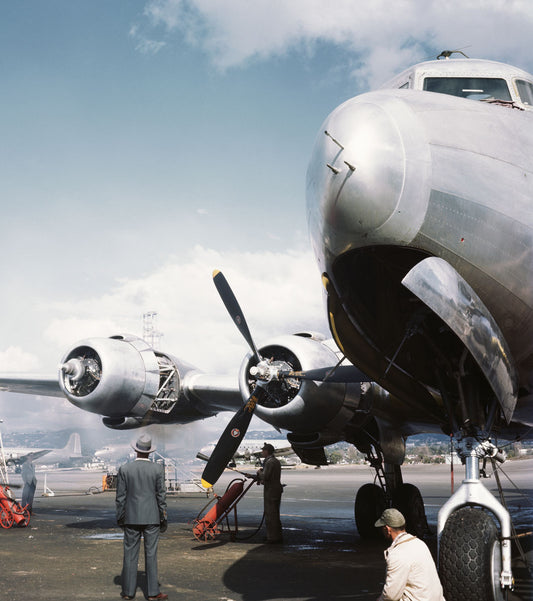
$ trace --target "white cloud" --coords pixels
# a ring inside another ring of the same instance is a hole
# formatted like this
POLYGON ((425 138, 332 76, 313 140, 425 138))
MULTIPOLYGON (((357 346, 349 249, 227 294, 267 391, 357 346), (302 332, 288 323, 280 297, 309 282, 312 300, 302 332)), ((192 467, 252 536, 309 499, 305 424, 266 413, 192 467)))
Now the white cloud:
POLYGON ((11 346, 4 351, 0 351, 0 361, 1 371, 6 372, 38 372, 41 368, 41 363, 38 357, 33 354, 26 351, 17 346, 11 346))
POLYGON ((52 317, 45 331, 45 339, 63 355, 68 346, 83 338, 127 333, 142 335, 142 314, 148 310, 157 311, 156 328, 163 333, 160 348, 196 365, 203 370, 236 369, 248 348, 227 313, 212 281, 212 270, 221 269, 238 299, 256 343, 278 334, 292 333, 303 329, 327 332, 322 302, 320 276, 310 250, 291 250, 284 253, 262 252, 221 252, 197 246, 182 259, 173 258, 152 273, 140 278, 119 281, 114 289, 101 296, 55 302, 47 308, 52 317))
POLYGON ((133 25, 130 29, 129 34, 131 38, 135 40, 136 44, 135 49, 139 51, 142 54, 149 54, 153 55, 157 54, 160 50, 166 46, 166 42, 153 40, 149 39, 142 34, 139 29, 138 25, 133 25))
POLYGON ((526 0, 487 0, 483 3, 473 0, 459 0, 418 2, 406 0, 393 3, 386 0, 377 0, 371 3, 352 0, 340 0, 327 4, 320 0, 257 0, 253 2, 246 0, 149 0, 144 11, 153 26, 163 26, 167 31, 181 34, 188 43, 201 47, 211 58, 212 62, 222 69, 243 64, 251 59, 261 59, 283 55, 289 51, 312 52, 317 41, 341 46, 357 57, 358 63, 350 67, 353 74, 371 85, 380 83, 411 63, 433 57, 434 52, 468 46, 475 57, 505 60, 525 67, 532 62, 528 51, 533 21, 531 3, 526 0))

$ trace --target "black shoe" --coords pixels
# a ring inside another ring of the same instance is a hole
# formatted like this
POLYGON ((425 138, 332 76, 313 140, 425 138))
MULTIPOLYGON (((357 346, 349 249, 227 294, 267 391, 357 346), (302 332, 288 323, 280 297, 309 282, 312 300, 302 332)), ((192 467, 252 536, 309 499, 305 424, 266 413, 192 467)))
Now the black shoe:
POLYGON ((121 592, 120 597, 126 600, 130 600, 134 599, 134 596, 125 595, 125 594, 121 592))

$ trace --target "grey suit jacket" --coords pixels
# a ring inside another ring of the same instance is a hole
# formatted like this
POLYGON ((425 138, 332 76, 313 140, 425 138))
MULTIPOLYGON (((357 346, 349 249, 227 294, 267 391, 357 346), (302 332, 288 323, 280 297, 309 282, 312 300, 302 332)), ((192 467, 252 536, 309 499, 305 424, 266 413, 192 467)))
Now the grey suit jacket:
POLYGON ((167 519, 166 508, 166 493, 164 471, 163 466, 147 460, 138 459, 132 462, 122 465, 119 469, 117 479, 116 502, 116 517, 119 524, 141 525, 154 524, 159 524, 167 519))

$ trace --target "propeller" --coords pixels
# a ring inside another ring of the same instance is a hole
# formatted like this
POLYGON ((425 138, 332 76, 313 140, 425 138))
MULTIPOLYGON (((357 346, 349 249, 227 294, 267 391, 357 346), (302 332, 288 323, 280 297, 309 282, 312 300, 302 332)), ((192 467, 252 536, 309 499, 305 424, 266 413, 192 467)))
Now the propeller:
POLYGON ((213 281, 226 308, 240 332, 250 347, 259 364, 262 359, 259 354, 252 338, 247 324, 239 304, 224 275, 216 269, 213 273, 213 281))
POLYGON ((370 378, 353 365, 336 365, 338 366, 327 367, 310 370, 300 371, 281 370, 278 375, 282 378, 294 378, 306 380, 310 380, 323 382, 340 383, 354 383, 369 382, 370 378))
POLYGON ((209 458, 202 474, 202 485, 206 488, 213 486, 221 475, 242 441, 248 428, 257 404, 272 396, 268 391, 268 383, 275 381, 297 379, 346 383, 351 382, 366 382, 370 379, 354 366, 335 366, 304 371, 294 371, 289 364, 284 361, 278 361, 266 360, 261 357, 254 343, 242 311, 234 294, 222 272, 215 270, 213 274, 213 281, 225 306, 241 334, 245 339, 258 363, 250 369, 250 375, 255 378, 255 386, 246 404, 237 411, 226 427, 209 458))
MULTIPOLYGON (((267 396, 266 386, 267 380, 257 379, 255 387, 246 404, 238 410, 226 427, 210 457, 202 474, 202 485, 206 488, 210 488, 218 479, 233 456, 247 431, 257 403, 267 396)), ((259 364, 264 363, 255 346, 243 313, 235 296, 222 272, 215 270, 213 274, 213 281, 225 306, 237 327, 251 349, 259 364)))
POLYGON ((266 382, 258 381, 254 391, 244 406, 240 408, 227 425, 218 442, 210 456, 204 469, 201 478, 201 483, 204 488, 209 488, 215 484, 235 453, 243 439, 249 426, 253 413, 258 402, 267 395, 265 390, 266 382))

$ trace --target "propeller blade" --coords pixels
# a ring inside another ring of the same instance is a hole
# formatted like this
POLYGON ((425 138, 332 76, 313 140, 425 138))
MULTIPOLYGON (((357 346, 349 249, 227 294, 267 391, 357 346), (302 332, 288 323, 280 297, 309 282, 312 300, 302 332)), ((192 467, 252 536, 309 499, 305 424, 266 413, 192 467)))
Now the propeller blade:
POLYGON ((213 281, 226 308, 240 332, 247 342, 259 363, 261 358, 254 343, 242 311, 237 300, 224 275, 216 269, 213 273, 213 281))
POLYGON ((280 376, 308 380, 337 383, 354 383, 369 382, 372 380, 356 367, 351 365, 334 366, 303 371, 284 371, 280 372, 280 376))
POLYGON ((202 486, 209 488, 215 484, 232 458, 243 439, 247 430, 257 403, 266 395, 262 382, 258 382, 254 391, 244 406, 240 408, 230 421, 222 434, 203 471, 201 479, 202 486))

